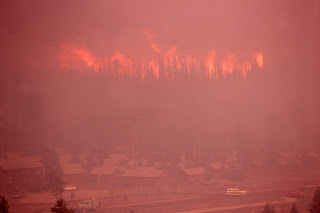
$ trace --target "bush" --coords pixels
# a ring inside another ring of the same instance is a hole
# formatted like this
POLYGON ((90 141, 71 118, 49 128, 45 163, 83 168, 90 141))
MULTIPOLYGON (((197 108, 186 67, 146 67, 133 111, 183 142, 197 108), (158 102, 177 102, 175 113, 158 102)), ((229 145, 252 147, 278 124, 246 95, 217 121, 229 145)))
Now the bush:
POLYGON ((51 212, 62 213, 73 213, 75 212, 74 209, 68 209, 65 202, 65 201, 61 198, 57 200, 57 202, 54 207, 51 208, 51 212))

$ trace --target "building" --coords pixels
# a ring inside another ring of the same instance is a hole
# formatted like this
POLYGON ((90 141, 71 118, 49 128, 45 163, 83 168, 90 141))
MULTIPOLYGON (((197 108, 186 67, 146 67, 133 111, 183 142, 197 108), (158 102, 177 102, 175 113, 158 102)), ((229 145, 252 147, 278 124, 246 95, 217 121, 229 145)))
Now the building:
POLYGON ((123 171, 123 170, 114 166, 106 164, 105 163, 102 167, 98 168, 93 168, 90 172, 90 182, 97 183, 100 181, 100 184, 105 185, 110 185, 110 186, 119 184, 119 179, 123 171), (99 176, 100 174, 100 178, 99 176))
POLYGON ((160 175, 160 181, 159 190, 166 191, 178 191, 178 188, 182 186, 187 182, 188 178, 187 174, 178 166, 176 165, 171 165, 164 169, 164 170, 160 175))
POLYGON ((121 183, 124 185, 132 186, 147 187, 152 187, 159 184, 162 172, 164 171, 153 167, 135 167, 137 168, 132 168, 125 171, 124 172, 121 176, 121 183))
POLYGON ((226 164, 216 161, 217 162, 213 162, 209 164, 209 172, 211 176, 215 176, 224 175, 229 172, 229 166, 226 164))
POLYGON ((43 167, 41 163, 41 156, 26 156, 22 153, 16 152, 18 153, 8 153, 8 157, 0 159, 0 175, 1 179, 0 184, 0 192, 13 192, 17 190, 30 191, 37 191, 42 189, 44 182, 43 167))
POLYGON ((88 175, 88 174, 84 169, 80 163, 73 163, 63 162, 62 160, 61 164, 64 174, 64 180, 66 183, 67 184, 76 185, 76 186, 87 183, 88 175))
POLYGON ((206 169, 201 167, 193 167, 191 168, 186 168, 182 170, 186 173, 186 174, 188 178, 188 181, 193 183, 197 182, 199 183, 205 181, 208 177, 208 173, 206 169))

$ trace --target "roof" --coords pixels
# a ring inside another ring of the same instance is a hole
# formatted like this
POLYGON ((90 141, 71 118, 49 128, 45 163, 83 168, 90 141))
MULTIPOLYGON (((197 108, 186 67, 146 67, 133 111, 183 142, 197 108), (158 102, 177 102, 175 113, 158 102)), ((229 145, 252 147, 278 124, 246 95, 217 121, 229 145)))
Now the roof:
POLYGON ((65 175, 79 174, 83 174, 87 172, 83 169, 83 168, 81 164, 71 163, 69 163, 61 162, 61 166, 65 175))
POLYGON ((129 169, 122 174, 122 176, 129 177, 158 177, 163 171, 164 170, 160 170, 153 167, 136 167, 138 168, 130 169, 129 169))
POLYGON ((211 168, 215 169, 216 170, 221 169, 223 166, 223 164, 219 162, 214 162, 209 164, 211 168))
POLYGON ((37 168, 42 167, 41 161, 41 157, 37 155, 31 156, 24 156, 23 153, 8 153, 8 157, 4 159, 0 159, 0 168, 1 168, 6 171, 9 170, 24 169, 37 168))
POLYGON ((82 166, 82 164, 80 163, 71 162, 71 157, 73 156, 69 153, 67 153, 61 152, 59 156, 59 161, 60 159, 61 166, 65 175, 82 174, 86 173, 86 172, 82 166))
POLYGON ((183 169, 183 170, 186 174, 191 176, 196 175, 201 175, 206 174, 206 169, 205 169, 201 167, 193 167, 195 168, 191 168, 183 169))
POLYGON ((113 175, 116 169, 121 170, 119 164, 120 164, 118 160, 114 159, 106 158, 108 159, 104 159, 102 164, 101 168, 96 168, 98 167, 93 168, 90 172, 90 174, 101 174, 99 173, 106 175, 113 175))
POLYGON ((100 173, 104 175, 113 175, 116 170, 120 170, 118 168, 114 167, 108 167, 104 166, 100 168, 93 168, 90 172, 90 174, 100 174, 100 173))

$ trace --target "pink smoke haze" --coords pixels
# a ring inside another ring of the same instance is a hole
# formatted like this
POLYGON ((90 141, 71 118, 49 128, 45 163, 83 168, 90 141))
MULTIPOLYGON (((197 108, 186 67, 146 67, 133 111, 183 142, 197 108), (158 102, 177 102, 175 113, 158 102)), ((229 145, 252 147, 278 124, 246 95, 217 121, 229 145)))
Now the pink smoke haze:
POLYGON ((89 210, 87 201, 96 212, 214 212, 220 210, 227 212, 261 212, 267 203, 271 203, 277 212, 290 212, 293 202, 300 212, 304 212, 312 201, 316 185, 320 185, 320 74, 320 0, 273 1, 263 0, 148 0, 42 1, 38 0, 18 1, 0 1, 0 95, 0 196, 4 196, 9 203, 11 212, 49 212, 61 196, 68 206, 79 211, 89 210), (240 189, 234 194, 244 197, 231 196, 229 188, 240 189))

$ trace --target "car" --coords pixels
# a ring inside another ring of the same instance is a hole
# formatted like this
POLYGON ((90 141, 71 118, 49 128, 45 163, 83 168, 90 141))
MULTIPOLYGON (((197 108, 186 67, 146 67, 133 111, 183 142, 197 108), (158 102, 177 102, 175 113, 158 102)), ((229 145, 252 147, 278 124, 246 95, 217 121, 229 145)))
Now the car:
POLYGON ((226 192, 226 195, 231 196, 246 196, 247 192, 246 191, 242 191, 238 188, 228 188, 226 192))
POLYGON ((288 190, 285 192, 285 196, 288 197, 299 198, 303 198, 307 195, 305 193, 298 190, 288 190))
POLYGON ((68 191, 72 191, 78 189, 74 186, 70 185, 66 185, 64 188, 64 190, 68 191))

